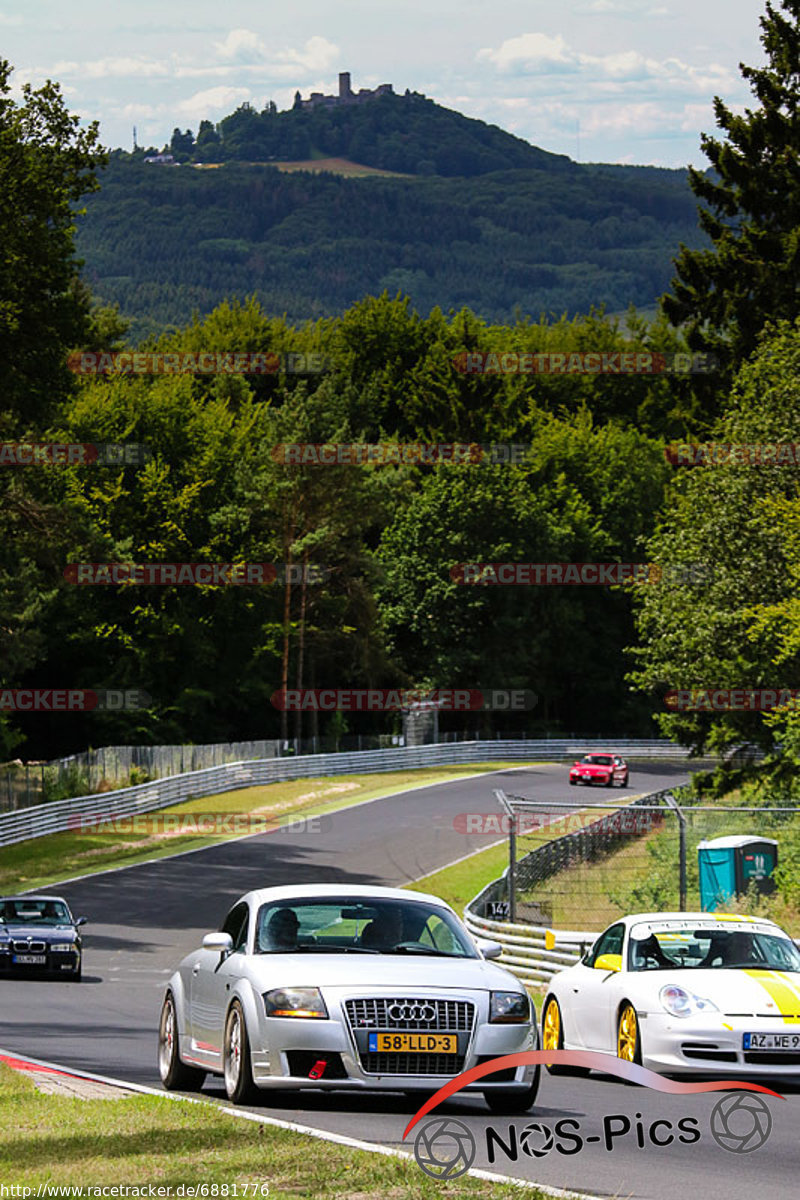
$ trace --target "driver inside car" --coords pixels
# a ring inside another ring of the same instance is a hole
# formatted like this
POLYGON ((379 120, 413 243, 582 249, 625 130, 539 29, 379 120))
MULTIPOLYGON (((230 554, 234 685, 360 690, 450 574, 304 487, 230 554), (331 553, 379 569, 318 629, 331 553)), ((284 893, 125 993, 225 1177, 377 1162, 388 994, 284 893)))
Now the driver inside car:
POLYGON ((672 967, 676 965, 662 950, 655 934, 651 933, 648 937, 640 941, 634 942, 633 965, 634 970, 652 969, 664 967, 672 967))
POLYGON ((372 949, 385 950, 392 949, 399 943, 403 941, 403 928, 404 924, 402 911, 395 906, 380 910, 377 916, 365 926, 360 937, 361 946, 372 949))
POLYGON ((262 931, 260 939, 262 949, 269 950, 277 950, 281 949, 292 950, 297 948, 297 942, 299 927, 299 921, 295 912, 290 908, 280 908, 272 914, 266 926, 262 931))

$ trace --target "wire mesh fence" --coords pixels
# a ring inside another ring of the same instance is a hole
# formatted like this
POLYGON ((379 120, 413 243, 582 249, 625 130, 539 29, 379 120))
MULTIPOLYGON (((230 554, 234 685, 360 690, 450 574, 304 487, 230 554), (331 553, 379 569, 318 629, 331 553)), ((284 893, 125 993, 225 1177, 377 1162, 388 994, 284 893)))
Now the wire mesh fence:
POLYGON ((17 761, 0 765, 0 812, 13 811, 19 808, 32 806, 42 802, 45 786, 45 775, 48 768, 46 763, 24 763, 17 761))
MULTIPOLYGON (((675 911, 719 911, 766 916, 777 921, 795 936, 800 935, 800 807, 795 803, 758 808, 705 803, 676 792, 679 808, 670 807, 671 793, 656 793, 624 807, 608 804, 570 811, 564 806, 520 802, 514 807, 515 847, 515 920, 558 929, 600 931, 621 916, 634 912, 675 911)), ((497 903, 511 899, 508 873, 481 893, 482 916, 498 912, 497 903)))

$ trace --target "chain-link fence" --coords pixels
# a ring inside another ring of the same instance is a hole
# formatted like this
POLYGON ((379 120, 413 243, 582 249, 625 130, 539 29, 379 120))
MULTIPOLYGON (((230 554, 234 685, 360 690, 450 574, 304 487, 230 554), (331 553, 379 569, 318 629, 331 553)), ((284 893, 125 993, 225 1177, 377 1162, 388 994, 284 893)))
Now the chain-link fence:
POLYGON ((44 795, 47 763, 24 763, 16 761, 0 765, 0 812, 11 811, 41 803, 44 795))
MULTIPOLYGON (((501 826, 507 831, 515 830, 514 913, 516 921, 568 930, 601 930, 619 917, 633 912, 722 910, 771 916, 796 936, 800 933, 800 806, 790 803, 759 808, 704 803, 678 791, 652 794, 623 807, 613 803, 566 812, 568 806, 509 799, 514 815, 501 826)), ((474 911, 483 917, 498 914, 512 897, 508 872, 482 892, 474 911)))

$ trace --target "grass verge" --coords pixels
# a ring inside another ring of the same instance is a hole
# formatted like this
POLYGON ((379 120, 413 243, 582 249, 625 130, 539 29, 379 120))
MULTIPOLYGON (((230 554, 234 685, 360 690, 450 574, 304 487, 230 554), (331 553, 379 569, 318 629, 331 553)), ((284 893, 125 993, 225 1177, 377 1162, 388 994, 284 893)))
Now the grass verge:
MULTIPOLYGON (((41 1184, 84 1187, 126 1184, 147 1190, 148 1185, 170 1189, 161 1195, 172 1195, 179 1186, 203 1185, 223 1187, 238 1184, 238 1196, 257 1197, 268 1194, 269 1200, 297 1200, 297 1196, 341 1200, 412 1200, 448 1196, 498 1200, 509 1195, 509 1186, 463 1177, 455 1184, 442 1184, 426 1176, 416 1163, 355 1149, 230 1116, 211 1104, 194 1104, 141 1094, 118 1100, 85 1100, 40 1094, 29 1078, 0 1064, 0 1114, 4 1131, 0 1146, 0 1176, 5 1184, 37 1188, 41 1184)), ((540 1190, 524 1191, 535 1200, 545 1200, 540 1190)), ((397 1114, 398 1131, 405 1123, 403 1115, 397 1114)))
MULTIPOLYGON (((200 799, 191 799, 136 819, 146 828, 149 817, 169 815, 187 818, 210 814, 257 814, 278 824, 328 813, 368 800, 377 799, 405 789, 456 780, 463 777, 527 764, 502 762, 448 766, 394 772, 299 779, 226 792, 200 799)), ((0 894, 36 889, 75 876, 130 865, 218 843, 231 838, 169 832, 83 832, 77 830, 34 839, 0 849, 0 894)))

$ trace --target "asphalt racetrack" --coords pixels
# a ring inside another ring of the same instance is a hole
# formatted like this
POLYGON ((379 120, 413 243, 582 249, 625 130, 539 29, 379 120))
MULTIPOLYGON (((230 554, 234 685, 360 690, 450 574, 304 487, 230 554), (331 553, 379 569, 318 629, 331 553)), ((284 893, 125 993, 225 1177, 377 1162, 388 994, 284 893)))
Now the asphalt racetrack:
MULTIPOLYGON (((0 986, 0 1047, 92 1072, 158 1087, 156 1031, 165 982, 183 956, 199 945, 203 933, 217 927, 232 901, 252 888, 291 883, 404 885, 497 840, 497 835, 464 835, 452 827, 458 813, 500 811, 491 789, 549 801, 568 801, 577 807, 621 799, 681 783, 686 777, 684 765, 634 764, 629 791, 568 787, 566 765, 516 768, 402 793, 331 814, 318 832, 262 835, 54 887, 67 898, 75 914, 87 916, 83 983, 5 979, 0 986)), ((723 1150, 710 1135, 710 1115, 722 1093, 676 1097, 595 1075, 585 1079, 543 1075, 537 1103, 527 1116, 512 1119, 492 1117, 479 1098, 455 1099, 436 1111, 465 1123, 476 1143, 475 1167, 596 1195, 670 1198, 687 1193, 708 1200, 784 1200, 797 1192, 800 1175, 800 1089, 783 1100, 768 1098, 773 1129, 764 1147, 749 1154, 723 1150), (557 1133, 556 1122, 568 1118, 578 1123, 566 1127, 584 1143, 556 1136, 552 1148, 537 1157, 547 1144, 547 1130, 532 1130, 525 1154, 518 1136, 515 1158, 513 1142, 527 1125, 538 1122, 557 1133), (694 1116, 701 1137, 690 1144, 677 1140, 677 1121, 694 1116), (486 1130, 491 1126, 511 1151, 510 1156, 486 1130), (494 1145, 494 1161, 487 1152, 487 1140, 494 1145)), ((410 1151, 416 1130, 404 1144, 402 1133, 415 1108, 404 1095, 306 1092, 265 1098, 258 1111, 318 1128, 410 1151)), ((209 1076, 204 1091, 209 1097, 225 1098, 221 1082, 209 1076)))

